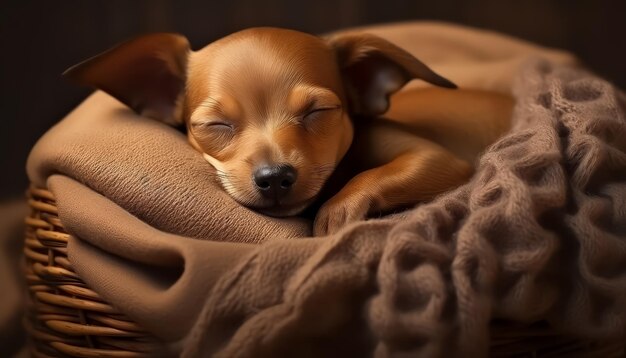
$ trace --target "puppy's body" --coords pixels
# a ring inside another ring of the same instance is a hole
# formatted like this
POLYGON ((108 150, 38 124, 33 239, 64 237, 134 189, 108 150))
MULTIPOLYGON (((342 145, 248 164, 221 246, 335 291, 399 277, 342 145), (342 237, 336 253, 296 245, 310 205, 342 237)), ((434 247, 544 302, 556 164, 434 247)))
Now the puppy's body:
POLYGON ((353 144, 331 181, 338 180, 327 192, 336 193, 322 199, 327 201, 318 214, 315 229, 324 232, 333 232, 348 222, 368 215, 384 213, 426 201, 467 181, 471 175, 479 155, 509 128, 513 101, 508 96, 491 92, 472 90, 450 90, 435 88, 405 90, 392 96, 390 108, 382 117, 362 118, 355 122, 355 135, 353 144))
POLYGON ((148 36, 126 43, 67 71, 69 76, 107 91, 140 113, 171 123, 185 123, 190 142, 215 169, 222 187, 237 201, 256 210, 278 216, 298 214, 318 198, 325 184, 327 189, 340 181, 334 179, 345 172, 350 179, 323 204, 315 219, 315 233, 322 234, 333 232, 349 222, 427 200, 466 181, 471 175, 476 156, 508 128, 512 102, 508 97, 488 92, 431 88, 397 92, 411 79, 420 78, 439 86, 455 88, 452 83, 435 73, 408 53, 384 40, 364 34, 348 34, 325 39, 289 30, 262 28, 247 30, 231 35, 195 52, 190 51, 186 41, 182 36, 166 34, 148 36))
POLYGON ((431 140, 446 148, 460 158, 472 164, 485 148, 491 144, 510 128, 510 120, 512 108, 514 103, 511 97, 505 95, 487 91, 458 89, 453 91, 435 88, 415 89, 400 92, 392 97, 389 111, 384 114, 384 118, 388 121, 399 124, 420 137, 431 140))

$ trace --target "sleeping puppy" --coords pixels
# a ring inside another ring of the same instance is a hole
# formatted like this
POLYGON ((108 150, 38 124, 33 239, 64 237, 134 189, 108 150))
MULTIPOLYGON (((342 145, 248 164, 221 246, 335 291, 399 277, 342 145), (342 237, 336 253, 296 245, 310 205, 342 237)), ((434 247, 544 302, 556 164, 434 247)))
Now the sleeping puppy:
POLYGON ((324 202, 315 217, 314 230, 316 235, 331 234, 349 222, 416 204, 466 182, 471 175, 477 155, 508 129, 512 100, 504 95, 470 90, 450 90, 457 86, 437 74, 406 51, 381 38, 363 33, 348 33, 322 38, 286 29, 252 28, 227 36, 197 51, 191 51, 187 39, 177 34, 151 34, 130 41, 68 69, 64 75, 79 83, 96 87, 110 94, 140 114, 174 125, 185 125, 190 142, 214 168, 222 188, 243 205, 271 216, 296 216, 316 200, 324 202), (418 78, 440 87, 400 91, 406 83, 418 78))

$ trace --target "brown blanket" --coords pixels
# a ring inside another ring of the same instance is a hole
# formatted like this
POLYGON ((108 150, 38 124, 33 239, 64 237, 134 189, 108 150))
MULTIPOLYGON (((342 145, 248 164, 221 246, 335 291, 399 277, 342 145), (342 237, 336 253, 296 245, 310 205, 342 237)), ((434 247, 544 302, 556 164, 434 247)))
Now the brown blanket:
POLYGON ((624 337, 626 324, 626 97, 611 85, 583 71, 562 64, 572 64, 573 57, 488 33, 436 24, 409 24, 372 30, 404 46, 461 86, 511 92, 517 101, 512 132, 485 152, 472 182, 408 213, 405 219, 373 220, 352 225, 332 238, 298 238, 309 234, 309 223, 298 219, 274 220, 239 207, 208 180, 211 170, 177 132, 160 124, 134 115, 106 94, 96 93, 42 138, 29 157, 28 172, 35 185, 48 185, 58 199, 59 215, 73 237, 68 245, 70 259, 83 279, 112 304, 166 341, 179 341, 186 356, 258 357, 263 356, 344 356, 409 354, 425 356, 484 355, 487 349, 489 320, 499 318, 525 321, 546 320, 565 331, 588 337, 624 337), (529 54, 541 55, 548 60, 528 60, 529 54))

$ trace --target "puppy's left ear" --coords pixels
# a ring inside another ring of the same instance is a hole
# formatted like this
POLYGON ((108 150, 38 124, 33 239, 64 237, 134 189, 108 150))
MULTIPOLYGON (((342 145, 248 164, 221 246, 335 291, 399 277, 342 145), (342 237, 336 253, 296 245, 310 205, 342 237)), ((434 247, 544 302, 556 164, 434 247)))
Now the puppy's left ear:
POLYGON ((190 50, 189 43, 185 37, 177 34, 163 33, 156 33, 142 36, 119 45, 107 51, 78 64, 65 71, 63 76, 80 84, 87 85, 103 90, 127 105, 138 113, 174 125, 181 124, 182 120, 181 109, 181 99, 185 86, 186 78, 187 60, 190 50))
POLYGON ((439 75, 411 54, 388 41, 373 35, 359 33, 357 34, 341 34, 332 36, 327 39, 336 52, 345 87, 350 104, 350 110, 352 114, 363 115, 380 115, 388 110, 390 95, 402 88, 408 81, 418 78, 438 86, 449 88, 458 88, 455 84, 439 75))

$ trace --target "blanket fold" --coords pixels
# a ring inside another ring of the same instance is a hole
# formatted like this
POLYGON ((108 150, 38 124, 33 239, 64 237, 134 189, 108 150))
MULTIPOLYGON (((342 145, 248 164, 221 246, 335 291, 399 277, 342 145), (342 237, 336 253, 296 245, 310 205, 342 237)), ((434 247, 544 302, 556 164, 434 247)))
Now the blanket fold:
POLYGON ((484 31, 430 23, 412 23, 367 29, 402 46, 463 87, 493 90, 512 94, 516 100, 512 131, 484 152, 472 181, 402 216, 356 223, 327 238, 310 238, 310 223, 300 219, 271 219, 238 206, 212 182, 210 166, 186 144, 183 134, 135 114, 104 93, 94 94, 40 140, 29 157, 28 174, 35 185, 49 187, 57 199, 59 216, 72 237, 68 245, 69 257, 80 277, 114 306, 165 341, 180 341, 183 356, 253 357, 298 356, 485 356, 489 348, 489 322, 497 318, 524 322, 547 321, 564 332, 585 338, 624 339, 626 332, 626 96, 610 84, 577 67, 573 56, 484 31))
POLYGON ((64 213, 64 223, 74 236, 68 244, 71 249, 70 258, 75 266, 88 268, 84 273, 83 279, 87 281, 93 280, 101 283, 99 292, 111 302, 120 301, 138 317, 147 329, 169 339, 179 339, 187 332, 203 305, 204 298, 224 270, 254 248, 251 244, 224 243, 218 241, 198 240, 162 232, 142 222, 103 196, 92 191, 83 185, 65 176, 53 175, 48 180, 49 188, 58 196, 57 208, 64 213), (86 207, 82 204, 85 199, 92 205, 86 207), (93 238, 87 242, 75 237, 93 238), (177 307, 189 307, 184 310, 174 309, 177 307), (193 286, 193 295, 187 290, 193 286))

